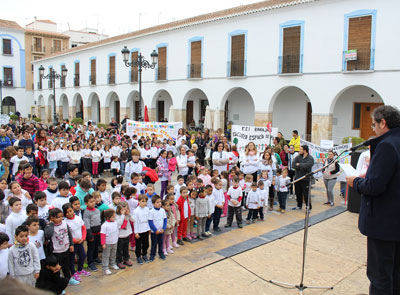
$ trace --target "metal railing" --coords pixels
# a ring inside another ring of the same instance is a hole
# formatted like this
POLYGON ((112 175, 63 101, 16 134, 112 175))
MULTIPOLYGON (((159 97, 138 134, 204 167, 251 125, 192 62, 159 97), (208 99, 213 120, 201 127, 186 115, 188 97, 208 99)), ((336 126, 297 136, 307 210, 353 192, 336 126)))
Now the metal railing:
POLYGON ((156 80, 158 81, 162 81, 167 80, 167 67, 163 67, 165 66, 161 67, 157 67, 155 72, 156 76, 156 80))
POLYGON ((31 45, 31 51, 35 53, 45 53, 46 51, 46 50, 45 46, 43 46, 31 45))
POLYGON ((203 64, 201 63, 199 64, 188 64, 187 69, 188 72, 187 75, 188 78, 202 78, 202 72, 203 64))
POLYGON ((129 72, 129 81, 132 82, 138 82, 138 71, 137 69, 133 70, 131 69, 129 72))
POLYGON ((278 58, 279 68, 279 73, 281 74, 296 73, 301 73, 301 69, 302 55, 298 54, 286 54, 288 55, 279 56, 278 58))
POLYGON ((6 76, 5 79, 3 82, 3 86, 6 87, 14 87, 16 84, 14 80, 12 79, 8 79, 6 76))
POLYGON ((60 88, 65 88, 66 86, 66 78, 65 77, 61 77, 60 82, 60 88))
POLYGON ((245 76, 246 60, 231 60, 233 61, 228 62, 228 76, 232 77, 239 76, 237 77, 244 76, 245 76))
POLYGON ((74 87, 79 87, 80 85, 80 83, 79 74, 75 74, 74 81, 74 87))
POLYGON ((38 90, 42 90, 42 82, 37 82, 37 88, 38 90))
POLYGON ((374 50, 368 49, 357 49, 355 55, 351 58, 355 58, 352 60, 346 60, 346 54, 349 52, 344 51, 343 54, 344 71, 354 71, 371 70, 372 68, 372 62, 371 62, 374 55, 374 50))
POLYGON ((96 75, 89 75, 89 85, 96 85, 96 75))
POLYGON ((115 84, 116 82, 116 78, 115 73, 113 74, 108 74, 108 84, 115 84))

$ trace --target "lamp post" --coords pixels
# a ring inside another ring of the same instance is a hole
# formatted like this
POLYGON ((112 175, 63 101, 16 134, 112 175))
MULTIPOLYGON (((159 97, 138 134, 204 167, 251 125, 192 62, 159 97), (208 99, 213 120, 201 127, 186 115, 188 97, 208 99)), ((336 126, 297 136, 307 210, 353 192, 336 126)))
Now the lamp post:
POLYGON ((154 49, 153 51, 150 56, 151 56, 151 63, 147 61, 141 53, 139 53, 137 59, 133 60, 129 63, 129 58, 130 52, 126 45, 124 47, 121 51, 121 52, 123 56, 123 60, 127 68, 132 66, 138 68, 139 78, 139 102, 138 113, 140 118, 139 119, 143 118, 142 115, 142 109, 141 105, 142 101, 142 69, 148 69, 146 68, 154 69, 158 61, 158 54, 154 49))
POLYGON ((66 77, 67 75, 67 68, 63 67, 61 75, 56 72, 53 68, 50 68, 49 73, 48 75, 44 76, 44 67, 41 65, 39 68, 40 79, 48 79, 52 82, 53 90, 54 107, 53 114, 53 124, 56 125, 57 125, 58 122, 56 112, 56 100, 55 85, 55 81, 66 77))
POLYGON ((2 95, 3 81, 0 79, 0 114, 3 114, 3 105, 2 98, 3 100, 2 95))

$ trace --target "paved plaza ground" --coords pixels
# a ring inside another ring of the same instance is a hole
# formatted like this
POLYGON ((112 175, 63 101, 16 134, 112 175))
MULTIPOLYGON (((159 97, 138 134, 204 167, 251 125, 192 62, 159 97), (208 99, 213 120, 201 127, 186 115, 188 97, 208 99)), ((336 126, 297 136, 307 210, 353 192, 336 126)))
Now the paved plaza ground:
MULTIPOLYGON (((67 295, 83 294, 87 295, 110 294, 126 295, 137 294, 251 294, 300 294, 297 290, 285 289, 270 284, 268 280, 284 281, 298 284, 300 280, 302 251, 303 231, 300 230, 303 224, 304 211, 288 211, 284 214, 269 212, 264 221, 239 229, 235 227, 228 231, 224 230, 220 233, 207 240, 188 243, 178 249, 164 261, 157 258, 154 262, 140 266, 135 263, 133 267, 118 271, 109 276, 103 276, 100 270, 87 279, 86 277, 80 285, 67 288, 67 295)), ((368 284, 366 273, 366 238, 361 235, 357 228, 358 214, 347 212, 341 203, 342 198, 338 196, 338 184, 336 188, 336 206, 332 208, 322 204, 326 199, 322 182, 320 181, 312 188, 313 206, 306 263, 305 284, 321 286, 333 286, 334 290, 306 290, 304 294, 368 294, 368 284)), ((295 203, 292 198, 287 204, 290 209, 295 203)), ((222 226, 226 223, 225 218, 221 222, 222 226)), ((131 256, 134 261, 134 251, 131 256)))

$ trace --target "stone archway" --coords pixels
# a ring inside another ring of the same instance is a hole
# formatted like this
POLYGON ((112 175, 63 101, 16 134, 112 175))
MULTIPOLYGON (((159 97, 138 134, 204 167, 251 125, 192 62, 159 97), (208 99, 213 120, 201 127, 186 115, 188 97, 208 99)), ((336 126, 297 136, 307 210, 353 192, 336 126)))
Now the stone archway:
POLYGON ((149 113, 150 121, 153 119, 160 122, 164 121, 165 119, 169 120, 169 110, 173 104, 173 102, 171 96, 169 92, 165 90, 160 90, 156 92, 157 93, 153 96, 152 105, 152 109, 156 110, 155 111, 153 115, 149 113))
POLYGON ((254 101, 250 93, 245 89, 240 87, 236 87, 229 90, 225 94, 220 107, 221 117, 220 123, 217 126, 227 129, 230 124, 235 125, 248 125, 253 126, 255 121, 255 110, 254 101))
POLYGON ((196 88, 188 91, 183 100, 182 109, 186 111, 186 115, 184 118, 184 126, 188 126, 193 119, 195 122, 196 126, 198 126, 200 120, 204 120, 206 108, 209 104, 209 100, 205 93, 200 89, 196 88))
POLYGON ((68 97, 64 94, 62 94, 60 98, 60 105, 58 106, 59 110, 59 112, 58 113, 61 120, 68 119, 69 119, 69 106, 68 97))
POLYGON ((45 102, 42 94, 38 98, 37 116, 43 121, 46 119, 46 107, 45 102))
MULTIPOLYGON (((133 90, 128 96, 126 107, 126 113, 131 120, 138 120, 142 117, 141 116, 139 113, 139 92, 135 90, 133 90)), ((142 112, 143 114, 143 109, 142 112)))
POLYGON ((95 124, 97 124, 101 122, 100 102, 99 95, 98 97, 97 93, 92 93, 89 95, 88 106, 88 107, 84 109, 88 112, 85 114, 85 118, 92 121, 95 124))
POLYGON ((108 106, 108 113, 106 109, 105 113, 105 117, 104 120, 107 125, 110 121, 111 123, 111 118, 115 118, 115 119, 119 124, 120 122, 120 101, 119 97, 117 93, 113 91, 114 92, 110 92, 107 96, 106 102, 106 106, 108 106))

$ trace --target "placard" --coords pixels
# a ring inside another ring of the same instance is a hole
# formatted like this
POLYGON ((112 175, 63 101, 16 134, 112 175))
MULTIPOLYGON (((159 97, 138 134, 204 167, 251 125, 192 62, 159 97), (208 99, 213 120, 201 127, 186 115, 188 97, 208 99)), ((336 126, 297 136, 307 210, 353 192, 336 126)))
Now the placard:
POLYGON ((267 127, 250 126, 238 125, 232 125, 231 134, 232 144, 236 145, 239 153, 244 152, 245 148, 249 142, 253 142, 256 146, 258 151, 264 151, 268 145, 272 145, 272 141, 273 137, 276 137, 278 132, 278 128, 271 128, 271 135, 268 131, 267 127))
POLYGON ((152 134, 155 134, 158 139, 165 139, 163 138, 170 139, 176 141, 179 129, 184 127, 182 122, 163 123, 165 122, 143 122, 139 121, 127 120, 126 130, 126 134, 130 136, 136 135, 139 137, 143 136, 145 137, 149 136, 150 138, 152 134))

